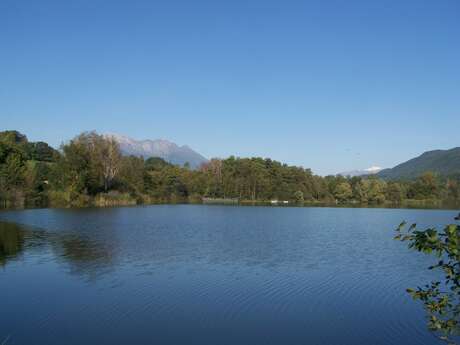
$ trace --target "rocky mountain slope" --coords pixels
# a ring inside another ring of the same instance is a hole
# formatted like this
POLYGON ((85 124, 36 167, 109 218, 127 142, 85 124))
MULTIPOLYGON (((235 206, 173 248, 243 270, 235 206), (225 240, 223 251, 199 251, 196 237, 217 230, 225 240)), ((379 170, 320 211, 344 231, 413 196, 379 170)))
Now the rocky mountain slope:
POLYGON ((141 156, 145 158, 154 157, 159 157, 170 163, 178 165, 183 165, 188 162, 191 168, 197 169, 202 163, 207 162, 206 158, 189 147, 185 145, 181 146, 167 140, 158 139, 156 140, 136 140, 123 135, 115 134, 108 134, 105 136, 114 138, 119 143, 122 154, 129 155, 141 156))

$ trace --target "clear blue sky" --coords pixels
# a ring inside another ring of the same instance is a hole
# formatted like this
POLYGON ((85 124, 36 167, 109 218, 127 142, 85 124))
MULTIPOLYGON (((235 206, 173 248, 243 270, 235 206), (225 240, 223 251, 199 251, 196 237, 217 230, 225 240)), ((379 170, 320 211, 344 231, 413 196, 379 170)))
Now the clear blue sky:
POLYGON ((245 156, 262 156, 312 168, 315 173, 324 174, 376 165, 390 167, 426 150, 460 146, 460 0, 383 0, 251 1, 101 0, 73 1, 1 0, 0 8, 0 129, 18 129, 32 140, 44 140, 55 146, 85 130, 121 133, 138 139, 163 138, 188 145, 208 157, 245 156))

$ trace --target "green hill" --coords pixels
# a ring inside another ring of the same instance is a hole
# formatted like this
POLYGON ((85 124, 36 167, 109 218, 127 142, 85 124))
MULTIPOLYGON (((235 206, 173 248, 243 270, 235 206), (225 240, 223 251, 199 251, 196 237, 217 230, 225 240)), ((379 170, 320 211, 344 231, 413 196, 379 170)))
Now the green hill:
POLYGON ((443 176, 447 176, 460 173, 460 147, 447 150, 435 150, 426 152, 419 156, 408 161, 398 165, 391 169, 384 169, 376 175, 387 180, 402 179, 412 179, 417 177, 427 171, 431 171, 443 176))

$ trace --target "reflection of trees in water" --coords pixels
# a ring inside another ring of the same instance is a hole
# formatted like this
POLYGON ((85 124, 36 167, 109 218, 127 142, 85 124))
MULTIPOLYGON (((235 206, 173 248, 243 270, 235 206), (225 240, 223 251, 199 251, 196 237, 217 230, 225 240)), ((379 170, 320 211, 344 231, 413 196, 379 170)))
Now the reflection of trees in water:
POLYGON ((12 259, 16 258, 24 252, 31 250, 45 250, 46 247, 51 247, 55 255, 55 259, 70 266, 70 273, 80 275, 92 280, 96 278, 113 267, 113 249, 97 241, 93 240, 87 236, 83 236, 75 233, 69 233, 65 232, 61 233, 51 233, 41 230, 32 229, 17 224, 0 222, 0 266, 4 266, 12 259))
POLYGON ((6 265, 7 261, 11 259, 15 258, 19 256, 23 250, 24 246, 24 233, 22 229, 18 225, 10 223, 6 223, 0 222, 0 266, 6 265))
POLYGON ((113 249, 93 239, 75 234, 54 234, 51 242, 55 255, 70 265, 70 273, 78 275, 84 276, 90 280, 94 280, 106 272, 111 270, 113 267, 113 249))

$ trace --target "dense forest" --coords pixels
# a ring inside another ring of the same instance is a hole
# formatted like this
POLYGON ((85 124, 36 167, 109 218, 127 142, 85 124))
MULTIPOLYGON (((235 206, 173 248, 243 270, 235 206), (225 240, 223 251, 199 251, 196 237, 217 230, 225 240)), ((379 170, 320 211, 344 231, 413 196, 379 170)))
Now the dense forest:
POLYGON ((387 181, 373 177, 316 176, 309 169, 287 165, 270 159, 230 157, 226 159, 213 159, 196 169, 192 169, 186 164, 182 166, 172 165, 159 158, 144 159, 140 157, 121 155, 117 142, 94 132, 86 132, 63 144, 58 151, 43 142, 29 142, 26 136, 16 131, 0 131, 0 206, 5 207, 30 207, 49 206, 53 207, 126 205, 144 203, 179 202, 201 202, 203 198, 233 198, 242 203, 265 202, 280 200, 298 204, 341 204, 413 206, 434 205, 460 202, 460 176, 439 176, 428 171, 411 180, 387 181))

